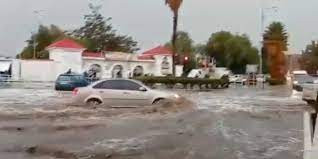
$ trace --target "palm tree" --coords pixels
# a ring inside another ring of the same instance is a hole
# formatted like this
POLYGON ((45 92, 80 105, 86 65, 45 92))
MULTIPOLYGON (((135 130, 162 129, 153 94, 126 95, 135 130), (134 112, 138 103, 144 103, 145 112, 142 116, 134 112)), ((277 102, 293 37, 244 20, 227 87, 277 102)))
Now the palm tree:
POLYGON ((173 69, 173 76, 175 76, 175 60, 176 44, 177 30, 178 20, 178 16, 179 10, 183 1, 184 0, 165 0, 166 5, 168 5, 173 13, 173 26, 172 43, 172 53, 173 69))
POLYGON ((285 58, 284 51, 287 51, 288 47, 288 34, 286 30, 284 25, 280 22, 272 22, 267 28, 263 36, 264 42, 264 51, 262 57, 266 59, 262 59, 266 65, 262 65, 265 66, 263 67, 269 70, 272 79, 278 80, 281 81, 286 81, 285 74, 286 76, 287 71, 286 62, 285 58))
POLYGON ((283 24, 280 22, 273 22, 268 26, 266 31, 265 32, 263 36, 264 40, 264 41, 269 40, 273 40, 283 42, 283 47, 284 51, 286 51, 288 46, 288 34, 285 28, 284 24, 283 24))

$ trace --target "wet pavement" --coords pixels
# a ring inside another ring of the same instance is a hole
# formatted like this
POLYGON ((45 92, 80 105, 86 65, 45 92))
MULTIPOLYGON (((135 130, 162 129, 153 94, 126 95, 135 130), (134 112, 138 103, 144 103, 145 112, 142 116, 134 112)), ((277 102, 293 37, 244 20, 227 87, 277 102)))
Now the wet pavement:
POLYGON ((302 159, 303 147, 303 111, 309 107, 301 99, 301 94, 295 93, 286 86, 282 87, 268 87, 264 89, 240 87, 235 87, 223 90, 201 91, 194 91, 174 90, 189 100, 177 106, 165 106, 158 108, 154 107, 120 110, 116 109, 77 107, 69 106, 68 101, 71 95, 67 93, 58 93, 53 90, 52 84, 0 84, 0 158, 65 158, 88 159, 110 158, 115 159, 159 159, 163 158, 186 159, 216 159, 220 158, 233 159, 302 159))

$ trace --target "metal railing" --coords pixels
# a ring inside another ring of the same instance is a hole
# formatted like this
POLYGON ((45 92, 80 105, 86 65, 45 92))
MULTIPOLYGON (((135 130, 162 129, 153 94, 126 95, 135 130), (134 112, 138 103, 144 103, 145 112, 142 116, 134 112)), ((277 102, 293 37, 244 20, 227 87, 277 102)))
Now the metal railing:
POLYGON ((6 82, 11 80, 12 79, 12 75, 6 74, 0 74, 0 82, 6 82))

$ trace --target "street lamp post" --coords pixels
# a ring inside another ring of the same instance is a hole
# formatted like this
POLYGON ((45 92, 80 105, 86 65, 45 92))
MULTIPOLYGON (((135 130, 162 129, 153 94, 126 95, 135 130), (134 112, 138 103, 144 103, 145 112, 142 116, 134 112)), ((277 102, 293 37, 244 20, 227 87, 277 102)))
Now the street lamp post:
POLYGON ((265 19, 264 14, 264 10, 262 5, 261 10, 261 32, 260 36, 261 34, 260 45, 259 49, 260 55, 260 60, 259 58, 260 62, 260 65, 259 74, 263 74, 263 56, 262 52, 263 44, 262 45, 263 41, 263 37, 264 27, 264 21, 265 19))
MULTIPOLYGON (((32 31, 31 33, 33 38, 33 59, 36 59, 36 44, 37 46, 36 37, 36 33, 32 31)), ((33 12, 36 17, 37 17, 38 21, 38 25, 41 25, 41 18, 40 20, 41 13, 45 11, 46 10, 34 10, 33 12)))
POLYGON ((261 0, 261 25, 260 44, 259 50, 260 54, 260 65, 259 74, 263 74, 263 56, 262 52, 263 44, 263 34, 265 30, 265 24, 266 16, 265 12, 267 11, 274 10, 276 13, 278 9, 278 7, 274 6, 266 8, 263 7, 263 0, 261 0))
POLYGON ((32 39, 33 45, 32 43, 33 47, 33 59, 36 59, 36 34, 33 32, 31 32, 32 39))

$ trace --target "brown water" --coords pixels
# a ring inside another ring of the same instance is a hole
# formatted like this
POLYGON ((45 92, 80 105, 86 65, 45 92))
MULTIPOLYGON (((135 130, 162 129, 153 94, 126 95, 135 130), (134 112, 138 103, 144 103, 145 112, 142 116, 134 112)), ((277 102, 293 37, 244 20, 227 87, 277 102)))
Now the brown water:
POLYGON ((99 108, 95 109, 90 108, 68 107, 67 102, 71 95, 57 93, 53 90, 51 85, 12 85, 8 84, 0 89, 0 158, 106 158, 125 158, 138 159, 142 158, 149 159, 155 158, 206 159, 217 158, 236 159, 253 159, 257 158, 266 159, 271 158, 276 159, 295 159, 302 158, 303 140, 302 118, 303 110, 307 108, 306 104, 300 100, 300 94, 295 94, 287 87, 268 87, 264 90, 255 88, 232 88, 224 90, 215 90, 207 92, 174 90, 192 102, 185 102, 175 107, 127 109, 123 110, 99 108))

